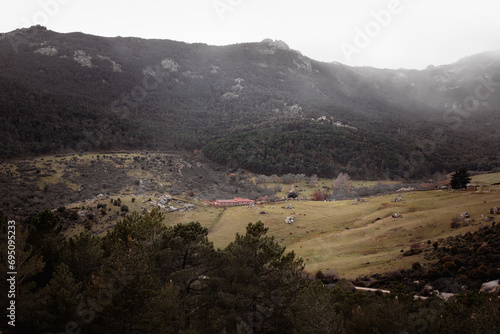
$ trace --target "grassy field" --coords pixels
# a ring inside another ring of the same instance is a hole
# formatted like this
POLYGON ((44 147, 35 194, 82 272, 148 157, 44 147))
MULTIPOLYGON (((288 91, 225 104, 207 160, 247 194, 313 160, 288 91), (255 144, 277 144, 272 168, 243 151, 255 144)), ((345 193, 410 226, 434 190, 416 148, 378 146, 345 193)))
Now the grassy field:
POLYGON ((472 177, 472 181, 470 181, 474 183, 477 185, 484 186, 488 186, 495 183, 500 183, 500 173, 489 173, 487 174, 483 174, 477 175, 472 177))
MULTIPOLYGON (((197 221, 209 229, 209 238, 217 248, 225 248, 234 238, 236 233, 245 233, 247 223, 261 221, 269 228, 269 235, 304 259, 307 272, 331 269, 348 278, 410 267, 415 262, 425 263, 424 254, 404 257, 402 252, 418 246, 424 250, 430 247, 427 243, 451 236, 476 230, 482 225, 490 223, 484 221, 491 207, 500 204, 500 187, 490 185, 500 182, 500 173, 474 175, 472 182, 480 186, 479 191, 472 192, 462 191, 449 192, 445 190, 421 191, 403 194, 403 201, 394 202, 395 194, 365 198, 366 202, 355 202, 351 200, 329 202, 295 201, 260 204, 251 208, 245 207, 236 207, 224 209, 207 206, 191 197, 187 199, 180 195, 167 205, 182 208, 191 203, 196 205, 195 209, 182 212, 167 212, 165 223, 169 225, 197 221), (471 221, 469 226, 452 229, 449 223, 465 211, 469 212, 471 221), (285 224, 285 218, 292 215, 296 216, 294 224, 285 224), (400 213, 403 218, 392 219, 393 213, 400 213), (286 209, 287 205, 291 205, 294 209, 286 209)), ((76 170, 72 170, 71 179, 64 177, 68 164, 78 160, 78 165, 91 165, 97 154, 88 154, 82 156, 72 155, 39 157, 26 162, 16 161, 2 163, 1 171, 26 180, 33 179, 39 189, 62 182, 75 192, 82 187, 82 180, 76 170), (27 173, 19 170, 19 165, 29 165, 33 170, 27 173), (40 169, 40 173, 35 173, 34 169, 40 169)), ((113 195, 87 199, 83 201, 65 204, 69 210, 75 209, 82 213, 91 212, 96 215, 92 231, 97 232, 112 226, 126 214, 111 202, 120 197, 121 205, 128 206, 129 212, 151 210, 148 200, 157 201, 163 191, 147 191, 139 195, 134 193, 138 185, 116 182, 117 188, 113 195), (107 205, 105 216, 96 209, 98 203, 107 205)), ((144 153, 116 153, 107 155, 113 157, 117 169, 137 179, 156 181, 161 186, 170 184, 175 176, 186 174, 188 180, 193 178, 183 160, 173 158, 170 174, 162 173, 160 168, 154 173, 148 168, 133 168, 134 157, 143 158, 144 153)), ((309 199, 314 191, 332 187, 333 179, 319 179, 315 186, 302 182, 293 184, 265 183, 268 188, 279 186, 283 189, 275 195, 284 199, 292 188, 303 198, 309 199)), ((83 217, 65 232, 69 237, 83 231, 83 217)), ((369 187, 376 185, 377 181, 352 181, 352 188, 369 187)), ((381 181, 387 185, 398 185, 393 181, 381 181)))
POLYGON ((250 222, 262 221, 269 229, 269 235, 304 259, 309 272, 330 269, 345 277, 354 278, 360 275, 389 271, 409 267, 415 262, 425 263, 424 254, 404 257, 402 252, 418 245, 423 250, 432 246, 427 244, 428 239, 433 242, 446 237, 477 230, 482 225, 491 223, 483 221, 492 206, 500 204, 500 187, 496 186, 480 192, 474 192, 438 190, 404 193, 402 202, 394 202, 395 195, 376 196, 354 205, 352 200, 329 202, 295 201, 258 205, 252 208, 244 207, 237 207, 222 209, 203 207, 188 213, 175 213, 167 214, 167 224, 171 225, 193 221, 198 221, 209 229, 209 238, 217 248, 222 248, 232 241, 236 233, 245 233, 245 227, 250 222), (471 221, 469 226, 452 229, 450 225, 452 218, 459 217, 462 212, 469 212, 471 221), (295 215, 295 224, 284 224, 285 217, 295 215), (403 218, 392 218, 392 213, 400 213, 403 218), (293 209, 284 209, 289 204, 293 205, 293 209))
MULTIPOLYGON (((304 201, 294 201, 259 204, 251 208, 246 207, 218 208, 207 206, 198 201, 196 209, 191 211, 166 213, 166 225, 172 225, 197 221, 209 229, 209 238, 217 248, 225 248, 234 238, 236 233, 244 234, 247 223, 261 221, 269 228, 268 234, 275 237, 278 242, 304 259, 307 271, 312 272, 330 269, 336 271, 341 276, 349 278, 411 267, 414 262, 425 263, 425 249, 432 247, 426 241, 434 242, 446 237, 477 230, 481 226, 489 223, 484 221, 491 207, 500 204, 500 186, 486 187, 500 178, 500 173, 479 175, 473 178, 473 182, 483 186, 480 191, 473 192, 461 191, 449 192, 445 190, 422 191, 403 193, 401 202, 394 201, 398 194, 369 197, 364 203, 351 200, 328 202, 304 201), (459 217, 462 212, 468 212, 471 220, 469 226, 452 229, 450 224, 453 218, 459 217), (424 250, 422 254, 406 257, 402 253, 408 250, 413 246, 424 250), (289 224, 284 223, 286 216, 295 215, 295 223, 289 224), (400 213, 403 218, 392 218, 393 213, 400 213), (289 204, 294 209, 286 209, 289 204)), ((131 212, 150 208, 145 204, 149 198, 156 199, 152 194, 138 196, 128 195, 120 196, 122 203, 128 206, 131 212), (131 198, 136 197, 135 203, 131 198)), ((315 188, 309 185, 298 185, 309 192, 319 189, 324 181, 320 181, 315 188)), ((83 227, 79 226, 68 233, 72 235, 81 231, 83 227)), ((100 199, 103 204, 110 199, 100 199)), ((120 208, 112 207, 114 211, 120 208)))

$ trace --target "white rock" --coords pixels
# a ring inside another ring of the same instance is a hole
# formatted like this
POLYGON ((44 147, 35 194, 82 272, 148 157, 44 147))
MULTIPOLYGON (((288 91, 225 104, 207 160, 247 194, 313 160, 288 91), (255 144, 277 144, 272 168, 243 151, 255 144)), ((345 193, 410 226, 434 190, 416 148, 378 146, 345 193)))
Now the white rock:
POLYGON ((498 292, 500 289, 500 283, 499 285, 500 280, 496 280, 484 283, 483 283, 480 289, 479 293, 492 292, 498 292))
POLYGON ((164 69, 168 69, 174 72, 177 72, 179 68, 180 67, 178 63, 176 63, 173 59, 169 58, 166 58, 162 60, 161 64, 164 69))
POLYGON ((50 46, 47 47, 38 49, 33 52, 36 53, 48 56, 55 56, 59 53, 58 52, 57 48, 50 46))
POLYGON ((76 50, 74 54, 73 59, 77 62, 82 66, 91 68, 96 67, 91 63, 92 58, 91 56, 86 54, 83 50, 76 50))

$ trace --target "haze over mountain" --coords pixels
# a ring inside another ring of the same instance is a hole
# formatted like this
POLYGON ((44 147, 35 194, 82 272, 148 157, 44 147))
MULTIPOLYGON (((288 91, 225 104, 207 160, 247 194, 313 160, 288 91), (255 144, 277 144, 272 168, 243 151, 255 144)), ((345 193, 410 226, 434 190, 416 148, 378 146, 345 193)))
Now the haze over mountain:
POLYGON ((0 35, 0 79, 1 141, 0 156, 4 158, 71 150, 78 151, 118 149, 200 150, 206 147, 205 154, 216 161, 262 173, 314 173, 331 176, 343 170, 360 177, 420 177, 443 171, 452 171, 462 164, 481 171, 498 167, 500 146, 500 51, 487 52, 462 59, 452 64, 417 70, 392 70, 319 62, 291 49, 282 41, 267 40, 219 47, 202 44, 189 44, 167 40, 148 40, 136 38, 103 38, 80 33, 60 34, 39 26, 0 35))

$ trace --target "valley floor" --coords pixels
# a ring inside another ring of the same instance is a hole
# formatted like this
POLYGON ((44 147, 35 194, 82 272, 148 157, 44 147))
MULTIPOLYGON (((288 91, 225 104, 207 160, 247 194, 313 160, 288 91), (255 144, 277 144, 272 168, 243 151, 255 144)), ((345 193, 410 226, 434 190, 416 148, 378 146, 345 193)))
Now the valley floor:
POLYGON ((365 202, 354 202, 350 200, 330 202, 304 201, 293 201, 261 204, 254 207, 237 207, 222 209, 203 207, 191 212, 170 214, 167 218, 167 224, 185 223, 191 221, 198 221, 209 229, 209 238, 216 247, 223 248, 234 239, 236 233, 244 234, 246 225, 250 222, 261 221, 270 229, 267 233, 306 261, 306 271, 311 272, 333 270, 343 277, 349 278, 411 267, 414 262, 426 263, 424 256, 427 249, 431 249, 434 242, 452 236, 474 231, 485 225, 491 225, 489 212, 492 207, 500 204, 500 186, 493 186, 474 192, 438 190, 403 193, 401 202, 393 202, 398 195, 392 194, 367 198, 365 202), (412 248, 423 252, 410 256, 403 255, 412 248), (295 215, 295 223, 285 224, 285 217, 295 215), (460 221, 460 227, 452 229, 451 224, 453 218, 460 221), (461 219, 460 214, 468 212, 469 218, 461 219), (402 218, 392 218, 394 213, 399 213, 402 218))
MULTIPOLYGON (((480 186, 477 191, 450 191, 446 189, 426 191, 414 191, 367 197, 357 200, 329 201, 291 200, 276 202, 263 202, 251 207, 218 208, 205 205, 200 199, 227 199, 237 196, 254 198, 272 193, 284 198, 290 189, 295 189, 303 199, 308 199, 314 190, 325 188, 332 180, 320 179, 314 186, 303 183, 293 185, 283 184, 282 189, 271 192, 278 184, 257 185, 253 175, 241 170, 232 170, 214 165, 199 155, 135 152, 107 153, 109 154, 65 155, 3 162, 0 169, 0 180, 5 186, 0 209, 13 217, 21 211, 40 210, 45 206, 58 210, 65 223, 65 233, 69 236, 76 235, 86 228, 101 236, 127 214, 134 212, 144 213, 159 205, 165 214, 165 224, 172 225, 197 221, 209 230, 209 239, 218 248, 223 248, 233 241, 236 233, 244 234, 247 223, 262 221, 276 240, 305 260, 307 271, 312 273, 318 270, 332 270, 342 277, 351 278, 410 267, 415 262, 425 263, 425 252, 432 248, 432 244, 448 237, 477 230, 482 226, 491 225, 490 208, 500 205, 500 185, 492 185, 500 181, 500 173, 476 175, 472 181, 480 186), (295 216, 293 224, 285 224, 285 218, 295 216), (469 217, 460 217, 466 211, 469 217), (399 214, 400 218, 393 218, 393 214, 399 214), (453 219, 456 227, 450 227, 453 219)), ((376 182, 354 182, 354 187, 373 186, 376 182)))

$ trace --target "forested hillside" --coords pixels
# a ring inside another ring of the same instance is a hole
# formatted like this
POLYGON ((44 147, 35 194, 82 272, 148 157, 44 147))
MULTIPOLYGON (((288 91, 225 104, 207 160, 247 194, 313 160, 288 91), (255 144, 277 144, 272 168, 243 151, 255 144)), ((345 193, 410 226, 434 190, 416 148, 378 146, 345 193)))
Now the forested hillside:
MULTIPOLYGON (((348 161, 361 171, 368 166, 378 166, 372 174, 380 176, 393 173, 395 154, 408 161, 406 154, 422 156, 424 165, 431 161, 433 171, 445 169, 451 171, 458 164, 466 164, 471 169, 487 170, 499 165, 499 116, 500 57, 497 51, 463 59, 457 63, 418 71, 353 68, 340 64, 318 62, 290 49, 284 42, 271 40, 218 47, 201 44, 190 44, 166 40, 148 40, 136 38, 106 38, 79 33, 61 34, 37 26, 0 35, 0 139, 4 143, 0 152, 2 158, 63 152, 98 151, 113 149, 199 150, 218 139, 234 140, 234 133, 284 126, 308 121, 299 126, 307 127, 312 119, 322 119, 356 128, 365 140, 363 157, 366 161, 367 144, 374 153, 366 163, 344 158, 329 167, 318 167, 337 159, 339 155, 353 156, 355 152, 323 152, 316 157, 305 150, 311 145, 296 145, 295 149, 326 176, 333 170, 347 168, 348 161), (390 162, 379 161, 390 153, 390 162), (384 153, 378 154, 377 144, 384 153)), ((277 164, 277 170, 257 166, 252 169, 275 173, 282 170, 303 169, 283 160, 284 165, 277 164)), ((409 172, 399 165, 395 174, 411 177, 433 172, 421 170, 421 164, 409 172)), ((356 149, 352 135, 345 145, 346 149, 356 149)), ((278 149, 282 145, 274 142, 265 145, 278 149)), ((266 161, 258 161, 257 165, 271 165, 266 161)), ((248 166, 248 162, 238 161, 237 165, 248 166)), ((335 136, 333 131, 323 137, 335 136)), ((222 162, 226 160, 209 154, 222 162)), ((263 154, 253 154, 257 159, 263 154)))
POLYGON ((404 143, 399 143, 383 135, 353 128, 313 122, 301 122, 261 128, 254 130, 235 133, 217 141, 213 141, 206 146, 203 151, 206 156, 217 162, 247 169, 260 174, 275 174, 282 175, 290 173, 295 174, 317 175, 323 177, 332 177, 340 172, 346 172, 357 178, 374 178, 384 174, 395 177, 399 175, 400 160, 408 157, 409 153, 404 143))

